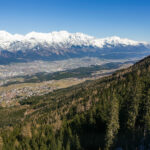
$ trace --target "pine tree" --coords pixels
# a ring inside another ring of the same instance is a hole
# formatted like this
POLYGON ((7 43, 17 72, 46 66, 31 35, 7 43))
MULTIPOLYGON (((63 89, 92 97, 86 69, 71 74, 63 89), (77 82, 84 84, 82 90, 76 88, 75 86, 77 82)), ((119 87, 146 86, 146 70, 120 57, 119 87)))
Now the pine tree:
POLYGON ((128 119, 127 121, 127 125, 126 125, 129 130, 133 130, 135 126, 136 120, 139 110, 139 105, 141 97, 141 86, 139 80, 140 79, 137 79, 136 84, 137 85, 132 86, 131 90, 130 88, 131 93, 128 95, 132 96, 129 98, 128 106, 129 105, 127 109, 128 115, 127 114, 128 119))
POLYGON ((105 141, 106 139, 105 149, 107 150, 111 149, 110 148, 113 144, 114 140, 116 137, 118 132, 119 126, 119 104, 117 99, 115 95, 115 94, 114 92, 111 103, 111 108, 109 116, 110 118, 108 122, 106 136, 105 141))

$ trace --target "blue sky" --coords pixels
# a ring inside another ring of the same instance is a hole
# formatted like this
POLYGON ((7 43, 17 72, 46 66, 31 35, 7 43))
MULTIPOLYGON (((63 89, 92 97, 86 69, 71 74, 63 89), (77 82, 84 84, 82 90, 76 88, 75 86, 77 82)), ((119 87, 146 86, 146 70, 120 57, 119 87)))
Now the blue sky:
POLYGON ((5 30, 11 33, 16 33, 25 34, 32 31, 41 32, 49 32, 53 31, 66 30, 70 32, 81 32, 101 38, 115 35, 117 36, 129 38, 134 40, 145 41, 150 41, 150 0, 0 0, 0 30, 5 30))

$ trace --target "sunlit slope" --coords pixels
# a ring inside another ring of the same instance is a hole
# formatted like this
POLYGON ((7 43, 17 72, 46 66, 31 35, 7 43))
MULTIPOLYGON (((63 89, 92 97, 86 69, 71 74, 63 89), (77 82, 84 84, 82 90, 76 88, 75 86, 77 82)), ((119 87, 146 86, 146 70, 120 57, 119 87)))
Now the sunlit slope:
POLYGON ((10 147, 14 149, 49 149, 53 150, 58 149, 81 149, 85 150, 112 149, 119 147, 126 149, 132 150, 144 145, 148 150, 150 125, 150 84, 150 57, 147 57, 129 68, 121 70, 108 77, 92 81, 88 81, 84 83, 66 89, 58 90, 52 93, 42 96, 34 97, 18 102, 18 106, 0 109, 0 124, 3 129, 1 132, 1 145, 3 145, 3 149, 10 149, 10 147))

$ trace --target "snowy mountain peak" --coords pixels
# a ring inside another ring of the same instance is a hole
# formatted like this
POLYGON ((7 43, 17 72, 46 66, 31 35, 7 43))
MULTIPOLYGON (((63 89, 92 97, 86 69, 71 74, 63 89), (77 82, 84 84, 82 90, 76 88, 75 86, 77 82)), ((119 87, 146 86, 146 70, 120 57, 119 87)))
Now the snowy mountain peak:
POLYGON ((0 31, 0 49, 5 50, 11 51, 15 51, 24 49, 30 49, 35 47, 39 45, 44 47, 63 48, 68 48, 72 46, 89 46, 101 48, 108 45, 111 46, 123 45, 124 46, 130 45, 132 46, 139 45, 140 43, 147 44, 143 42, 139 42, 127 39, 123 39, 119 37, 115 36, 110 37, 101 39, 81 33, 77 32, 78 33, 70 33, 66 31, 58 31, 60 32, 55 31, 50 33, 43 33, 35 32, 31 32, 25 35, 15 34, 11 34, 5 31, 0 31))
POLYGON ((2 42, 7 40, 11 40, 13 37, 11 34, 5 31, 0 31, 0 41, 2 41, 2 42))

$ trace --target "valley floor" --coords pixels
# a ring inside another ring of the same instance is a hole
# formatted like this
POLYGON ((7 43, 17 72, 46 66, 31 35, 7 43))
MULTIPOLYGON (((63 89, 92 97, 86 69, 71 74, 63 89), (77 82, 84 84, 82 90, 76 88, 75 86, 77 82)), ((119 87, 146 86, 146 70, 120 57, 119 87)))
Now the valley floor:
POLYGON ((131 63, 126 63, 128 64, 124 64, 119 67, 115 69, 106 69, 98 71, 92 72, 92 76, 90 78, 90 75, 87 75, 87 77, 79 78, 67 78, 56 80, 52 80, 34 83, 35 82, 28 83, 24 82, 23 83, 24 79, 23 77, 13 78, 9 80, 10 84, 6 86, 1 86, 0 89, 0 105, 4 107, 9 106, 16 105, 18 100, 22 100, 32 96, 38 96, 43 95, 58 89, 65 88, 82 83, 88 80, 93 80, 107 76, 111 74, 117 70, 121 69, 126 68, 132 65, 131 63))

